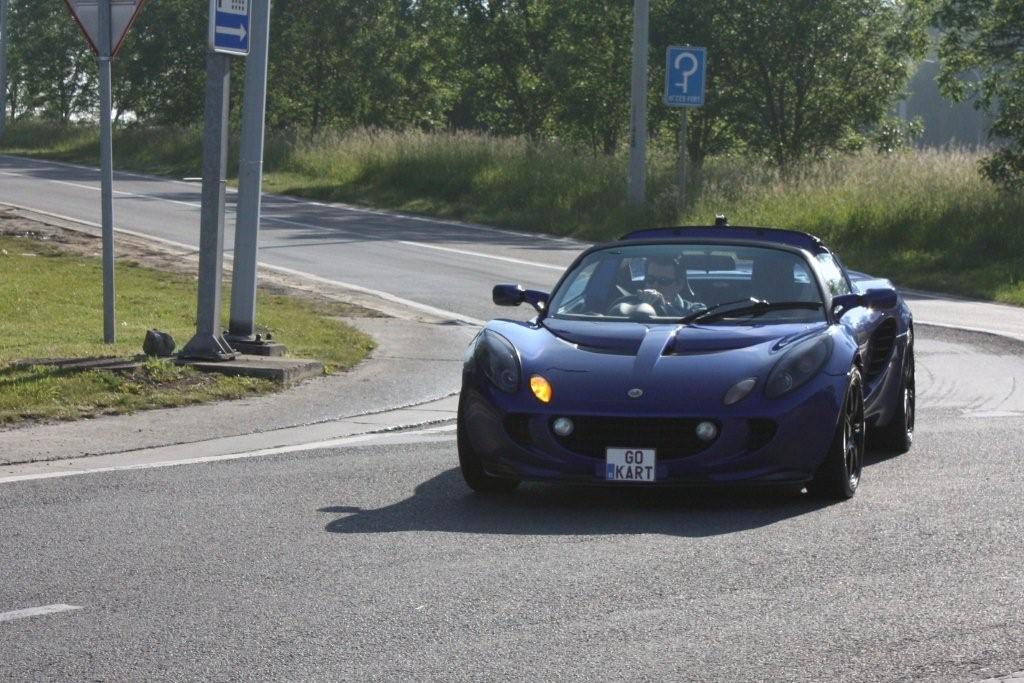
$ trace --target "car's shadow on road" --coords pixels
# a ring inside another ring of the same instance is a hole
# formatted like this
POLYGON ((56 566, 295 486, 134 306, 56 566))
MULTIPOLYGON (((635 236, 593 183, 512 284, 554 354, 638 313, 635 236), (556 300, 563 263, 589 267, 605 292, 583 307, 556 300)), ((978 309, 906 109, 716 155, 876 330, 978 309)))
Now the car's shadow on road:
POLYGON ((321 508, 318 512, 345 515, 327 524, 325 531, 342 534, 384 533, 406 531, 435 531, 457 533, 526 535, 596 535, 650 533, 692 537, 714 536, 763 527, 826 507, 830 503, 790 490, 760 489, 662 489, 571 487, 549 484, 525 484, 509 495, 478 495, 468 490, 457 469, 450 469, 417 486, 411 497, 384 508, 372 509, 335 505, 321 508))

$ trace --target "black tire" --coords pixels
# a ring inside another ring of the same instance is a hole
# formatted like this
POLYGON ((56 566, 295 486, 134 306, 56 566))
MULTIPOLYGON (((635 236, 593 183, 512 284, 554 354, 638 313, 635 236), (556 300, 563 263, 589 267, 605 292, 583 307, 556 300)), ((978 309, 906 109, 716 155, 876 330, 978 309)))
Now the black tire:
POLYGON ((853 368, 850 374, 850 380, 835 433, 826 458, 816 473, 814 479, 807 485, 810 493, 832 500, 847 500, 854 496, 859 486, 864 462, 865 444, 865 430, 863 388, 860 370, 853 368))
POLYGON ((916 415, 916 400, 915 367, 913 343, 913 338, 911 333, 905 355, 901 374, 900 395, 900 403, 895 414, 887 425, 879 429, 875 441, 880 449, 899 454, 907 453, 913 445, 914 427, 916 415))
POLYGON ((487 474, 484 470, 479 456, 473 448, 464 430, 464 420, 460 406, 457 425, 457 446, 461 473, 467 485, 477 493, 507 493, 512 491, 520 485, 520 480, 495 477, 487 474))

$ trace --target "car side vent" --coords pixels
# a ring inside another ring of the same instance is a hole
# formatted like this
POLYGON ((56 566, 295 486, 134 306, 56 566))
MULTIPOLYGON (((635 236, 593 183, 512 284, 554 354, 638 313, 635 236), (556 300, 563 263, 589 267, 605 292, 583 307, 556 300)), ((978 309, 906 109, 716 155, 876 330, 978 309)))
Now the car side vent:
POLYGON ((866 374, 868 379, 872 379, 880 375, 885 368, 891 358, 896 341, 897 325, 895 320, 890 319, 883 322, 871 337, 869 344, 867 370, 866 374))

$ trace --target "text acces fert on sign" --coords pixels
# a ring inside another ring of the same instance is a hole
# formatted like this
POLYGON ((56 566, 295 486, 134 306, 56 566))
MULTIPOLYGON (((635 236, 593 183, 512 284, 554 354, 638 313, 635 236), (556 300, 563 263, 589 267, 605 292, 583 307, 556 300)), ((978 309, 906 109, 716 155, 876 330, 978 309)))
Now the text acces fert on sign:
POLYGON ((705 104, 707 52, 705 48, 674 46, 668 48, 667 55, 665 92, 664 101, 666 105, 676 107, 701 107, 705 104))

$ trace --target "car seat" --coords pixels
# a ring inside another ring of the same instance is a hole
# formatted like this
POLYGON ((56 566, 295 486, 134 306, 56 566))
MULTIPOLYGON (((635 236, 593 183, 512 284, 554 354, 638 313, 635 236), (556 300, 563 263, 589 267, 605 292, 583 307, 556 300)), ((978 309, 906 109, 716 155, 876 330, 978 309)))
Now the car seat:
POLYGON ((761 255, 753 259, 751 281, 751 296, 773 302, 816 301, 814 286, 812 282, 799 282, 795 275, 796 262, 794 257, 782 253, 761 255))

